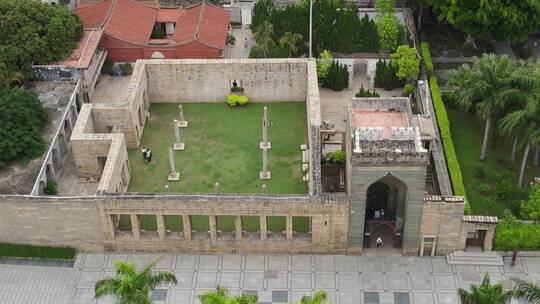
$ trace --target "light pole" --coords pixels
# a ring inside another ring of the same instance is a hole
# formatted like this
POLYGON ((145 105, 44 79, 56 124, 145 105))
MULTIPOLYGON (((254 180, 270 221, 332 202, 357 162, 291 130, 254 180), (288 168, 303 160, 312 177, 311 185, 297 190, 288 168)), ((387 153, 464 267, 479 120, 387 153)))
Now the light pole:
POLYGON ((313 58, 312 47, 312 16, 313 4, 313 0, 310 0, 310 8, 309 25, 309 58, 313 58))

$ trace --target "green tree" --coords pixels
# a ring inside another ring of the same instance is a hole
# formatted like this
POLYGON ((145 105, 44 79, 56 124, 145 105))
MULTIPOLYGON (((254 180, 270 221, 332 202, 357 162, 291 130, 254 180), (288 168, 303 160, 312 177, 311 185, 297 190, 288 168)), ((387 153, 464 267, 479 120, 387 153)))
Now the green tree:
POLYGON ((256 29, 255 34, 254 32, 254 37, 257 43, 257 45, 262 51, 265 57, 268 57, 269 49, 269 48, 275 44, 274 40, 272 39, 273 33, 273 25, 267 21, 265 21, 259 25, 256 29))
POLYGON ((257 304, 257 295, 248 295, 244 294, 242 295, 232 296, 228 295, 228 291, 225 288, 218 286, 216 291, 207 292, 199 296, 200 301, 201 299, 202 304, 257 304))
POLYGON ((268 21, 271 15, 272 15, 272 11, 274 7, 273 2, 272 0, 257 0, 253 8, 253 14, 251 26, 252 28, 256 28, 265 21, 268 21))
POLYGON ((313 297, 304 295, 299 303, 300 304, 330 304, 330 303, 327 299, 327 295, 325 291, 320 290, 318 291, 317 291, 313 297))
POLYGON ((420 71, 420 61, 417 56, 416 49, 406 45, 402 45, 397 48, 395 53, 391 54, 391 61, 392 65, 398 69, 396 76, 403 80, 413 81, 417 79, 420 71))
POLYGON ((321 81, 326 78, 331 67, 333 63, 333 57, 330 51, 326 50, 325 50, 318 56, 320 57, 316 60, 317 66, 317 74, 319 81, 321 81))
MULTIPOLYGON (((28 78, 32 77, 31 64, 46 64, 67 58, 75 47, 82 34, 83 26, 77 14, 70 12, 66 6, 61 5, 51 6, 40 1, 26 0, 2 0, 0 4, 0 62, 3 66, 4 74, 12 75, 18 71, 28 78)), ((4 80, 0 85, 5 84, 4 80)))
POLYGON ((500 114, 500 103, 501 97, 506 95, 512 88, 512 75, 514 71, 514 66, 507 56, 498 56, 491 54, 484 54, 482 57, 474 59, 471 67, 467 64, 461 66, 456 70, 451 71, 448 86, 452 91, 453 97, 459 107, 467 111, 473 109, 481 121, 485 123, 484 137, 480 155, 480 160, 485 160, 487 156, 488 143, 494 122, 500 114))
POLYGON ((438 17, 439 20, 448 22, 467 36, 489 42, 498 41, 504 41, 515 44, 525 41, 531 33, 535 31, 540 24, 540 2, 536 0, 508 1, 493 0, 471 1, 439 0, 423 0, 419 1, 424 5, 429 6, 438 17))
POLYGON ((482 282, 480 285, 475 284, 471 284, 470 292, 462 288, 458 288, 458 293, 460 300, 461 304, 509 304, 513 296, 513 292, 509 291, 505 291, 501 283, 491 285, 489 275, 486 273, 482 282))
POLYGON ((374 21, 370 19, 367 14, 362 18, 360 20, 359 29, 357 33, 359 37, 358 38, 358 47, 357 51, 360 52, 375 53, 379 52, 380 47, 379 42, 379 37, 376 25, 374 21))
POLYGON ((521 215, 525 218, 530 219, 536 221, 540 221, 540 185, 535 185, 530 192, 529 197, 527 201, 521 201, 521 215))
POLYGON ((348 86, 348 80, 349 74, 346 65, 341 65, 334 60, 328 72, 328 75, 322 81, 323 87, 329 88, 335 91, 340 91, 348 86))
POLYGON ((280 44, 283 48, 287 47, 289 49, 289 53, 288 57, 292 57, 290 56, 298 52, 298 45, 302 40, 302 35, 296 33, 286 32, 281 38, 279 42, 280 44))
POLYGON ((518 297, 522 297, 529 301, 529 303, 534 304, 540 304, 540 286, 536 285, 536 284, 519 279, 511 279, 513 280, 515 284, 514 289, 515 295, 518 297))
POLYGON ((395 0, 376 0, 375 4, 376 12, 377 12, 376 23, 380 44, 381 51, 388 53, 395 49, 398 43, 400 32, 400 27, 397 19, 395 15, 395 0))
POLYGON ((45 151, 46 146, 42 137, 41 129, 47 117, 47 113, 40 102, 36 93, 16 87, 9 89, 0 89, 0 169, 9 162, 17 159, 28 160, 38 157, 45 151))
POLYGON ((103 279, 98 281, 95 286, 95 298, 97 299, 107 295, 114 295, 119 303, 126 304, 146 304, 151 303, 150 296, 150 291, 161 284, 168 283, 178 283, 175 275, 169 272, 154 272, 153 269, 158 261, 152 262, 145 266, 141 271, 137 271, 133 262, 126 262, 118 260, 115 263, 117 277, 103 279))

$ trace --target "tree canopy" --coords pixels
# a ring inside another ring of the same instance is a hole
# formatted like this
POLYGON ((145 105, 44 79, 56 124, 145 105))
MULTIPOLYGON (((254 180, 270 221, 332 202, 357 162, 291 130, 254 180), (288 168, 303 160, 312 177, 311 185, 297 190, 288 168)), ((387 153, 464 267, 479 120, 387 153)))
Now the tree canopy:
POLYGON ((19 71, 27 78, 32 76, 31 64, 45 64, 67 58, 75 47, 82 34, 83 26, 77 14, 70 12, 66 6, 60 5, 55 6, 32 0, 1 0, 0 5, 0 66, 2 66, 2 75, 11 75, 19 71))
POLYGON ((420 62, 417 56, 416 49, 405 45, 399 46, 394 54, 391 54, 391 64, 398 68, 396 75, 403 80, 407 80, 411 81, 416 80, 420 72, 420 62))
POLYGON ((528 37, 540 24, 540 2, 537 0, 523 0, 517 1, 495 0, 463 1, 447 0, 420 0, 425 4, 431 7, 434 13, 438 15, 438 19, 442 21, 446 21, 459 30, 468 35, 474 38, 489 42, 496 41, 505 41, 514 44, 524 42, 528 37))

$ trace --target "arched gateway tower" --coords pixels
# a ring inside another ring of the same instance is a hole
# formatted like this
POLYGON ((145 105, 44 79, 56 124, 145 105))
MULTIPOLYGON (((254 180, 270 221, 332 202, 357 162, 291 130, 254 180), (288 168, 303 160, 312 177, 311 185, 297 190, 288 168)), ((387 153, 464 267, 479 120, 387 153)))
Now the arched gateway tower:
POLYGON ((416 254, 419 248, 424 196, 426 185, 426 171, 429 161, 429 155, 422 142, 419 129, 413 127, 411 108, 408 98, 362 99, 353 99, 348 115, 347 152, 350 157, 347 164, 348 188, 350 200, 350 210, 348 240, 350 253, 360 253, 365 248, 374 248, 377 237, 383 240, 383 249, 395 248, 400 249, 403 254, 416 254))

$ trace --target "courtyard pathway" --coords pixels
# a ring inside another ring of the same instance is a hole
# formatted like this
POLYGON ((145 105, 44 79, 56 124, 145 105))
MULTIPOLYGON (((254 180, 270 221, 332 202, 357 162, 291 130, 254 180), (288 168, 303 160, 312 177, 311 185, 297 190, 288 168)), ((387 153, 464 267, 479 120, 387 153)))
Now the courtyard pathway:
MULTIPOLYGON (((394 256, 347 256, 313 255, 276 256, 137 254, 80 254, 72 268, 0 265, 0 303, 45 303, 49 304, 93 303, 93 286, 97 280, 114 274, 114 259, 131 260, 140 266, 156 258, 161 257, 157 269, 175 272, 178 280, 178 285, 161 287, 154 294, 154 304, 172 303, 199 303, 197 295, 214 288, 217 284, 227 287, 233 293, 245 292, 258 294, 260 303, 297 303, 304 294, 309 294, 321 289, 326 290, 331 300, 338 304, 378 303, 383 304, 458 304, 456 291, 457 287, 468 287, 471 283, 480 282, 485 272, 489 273, 493 281, 502 281, 505 286, 510 286, 510 278, 521 278, 540 282, 540 258, 519 258, 515 267, 508 266, 509 260, 503 267, 461 266, 448 265, 445 258, 425 258, 394 256)), ((114 303, 109 297, 96 303, 114 303)))

